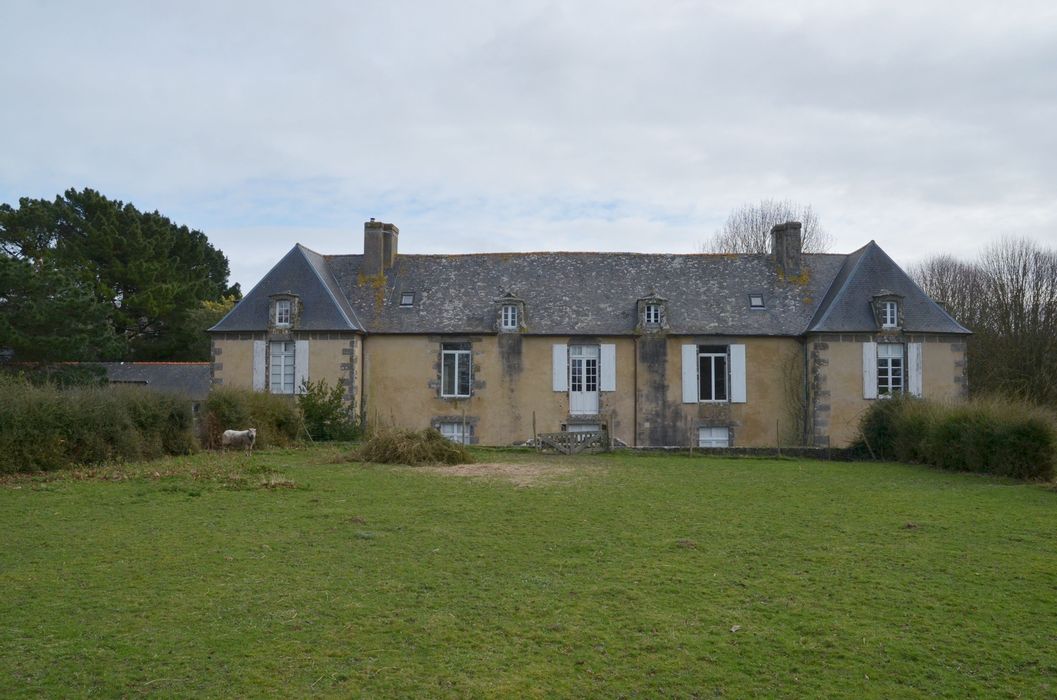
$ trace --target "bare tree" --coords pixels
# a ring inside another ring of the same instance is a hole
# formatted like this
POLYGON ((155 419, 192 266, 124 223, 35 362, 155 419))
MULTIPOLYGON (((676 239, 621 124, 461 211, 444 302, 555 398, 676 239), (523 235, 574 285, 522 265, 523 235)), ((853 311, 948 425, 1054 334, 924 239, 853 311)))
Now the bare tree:
POLYGON ((969 388, 975 393, 999 393, 1057 405, 1057 250, 1043 248, 1029 239, 1006 238, 988 247, 976 263, 966 263, 947 256, 940 256, 910 268, 910 274, 932 298, 943 302, 953 317, 975 333, 969 343, 969 388))
POLYGON ((929 259, 921 263, 908 267, 908 273, 929 297, 943 305, 950 315, 967 328, 976 329, 983 323, 985 307, 985 285, 983 273, 979 266, 961 261, 949 255, 941 255, 929 259))
POLYGON ((816 253, 828 251, 832 245, 832 238, 822 227, 818 217, 810 205, 803 205, 787 200, 764 199, 757 204, 746 204, 732 211, 722 228, 702 244, 701 251, 708 253, 748 253, 765 254, 770 252, 770 232, 775 225, 791 221, 799 221, 802 225, 803 251, 816 253))

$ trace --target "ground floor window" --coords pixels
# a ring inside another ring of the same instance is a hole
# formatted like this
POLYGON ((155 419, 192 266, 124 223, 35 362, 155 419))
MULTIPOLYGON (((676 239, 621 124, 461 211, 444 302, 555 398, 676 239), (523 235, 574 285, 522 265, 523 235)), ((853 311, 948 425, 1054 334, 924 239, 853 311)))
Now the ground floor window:
POLYGON ((470 444, 470 437, 471 429, 469 425, 461 422, 441 422, 436 426, 442 436, 453 442, 464 444, 470 444))
POLYGON ((698 347, 699 367, 699 389, 698 400, 702 402, 722 402, 728 400, 728 350, 727 346, 717 346, 703 345, 698 347))
POLYGON ((472 372, 471 352, 469 343, 445 343, 442 347, 442 362, 441 393, 442 397, 469 397, 471 392, 472 372))
POLYGON ((883 343, 877 345, 877 396, 891 395, 901 393, 904 387, 904 345, 895 343, 883 343))
POLYGON ((293 394, 295 390, 295 342, 288 341, 284 342, 271 342, 270 347, 270 392, 277 394, 293 394))
POLYGON ((598 432, 602 430, 602 426, 599 424, 571 424, 567 426, 566 432, 573 433, 577 433, 598 432))
POLYGON ((699 427, 699 433, 698 446, 706 448, 722 448, 730 446, 729 428, 725 427, 699 427))

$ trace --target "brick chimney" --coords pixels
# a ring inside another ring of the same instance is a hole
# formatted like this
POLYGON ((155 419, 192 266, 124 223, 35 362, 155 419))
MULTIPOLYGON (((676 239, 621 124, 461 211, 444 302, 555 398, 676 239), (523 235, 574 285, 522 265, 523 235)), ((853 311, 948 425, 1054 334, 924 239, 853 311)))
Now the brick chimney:
POLYGON ((372 217, 364 226, 364 254, 361 272, 365 275, 371 276, 383 274, 394 265, 397 255, 399 229, 395 225, 377 221, 372 217))
POLYGON ((771 253, 774 258, 779 273, 786 277, 798 277, 801 273, 802 236, 801 234, 802 226, 800 222, 787 222, 773 226, 771 233, 771 253))

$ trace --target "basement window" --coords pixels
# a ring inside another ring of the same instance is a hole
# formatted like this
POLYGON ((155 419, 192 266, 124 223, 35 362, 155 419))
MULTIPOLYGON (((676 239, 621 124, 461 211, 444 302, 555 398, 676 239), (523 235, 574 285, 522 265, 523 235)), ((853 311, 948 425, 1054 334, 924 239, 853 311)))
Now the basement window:
POLYGON ((725 427, 699 427, 699 435, 698 446, 704 448, 722 448, 729 447, 729 428, 725 427))
POLYGON ((472 430, 470 425, 459 422, 441 422, 436 427, 443 437, 453 442, 466 445, 471 443, 470 439, 472 430))
POLYGON ((764 299, 763 294, 750 294, 749 299, 750 309, 761 309, 765 308, 764 299))
POLYGON ((415 293, 413 292, 402 292, 400 299, 400 307, 411 307, 414 305, 415 293))

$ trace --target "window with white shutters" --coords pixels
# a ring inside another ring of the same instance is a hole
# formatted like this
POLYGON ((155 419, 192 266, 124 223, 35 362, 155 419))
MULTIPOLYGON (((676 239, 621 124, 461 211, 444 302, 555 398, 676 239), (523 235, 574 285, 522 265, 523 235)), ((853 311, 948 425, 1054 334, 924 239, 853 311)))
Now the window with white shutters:
POLYGON ((295 342, 286 341, 270 343, 270 392, 276 394, 293 394, 295 390, 295 342))

